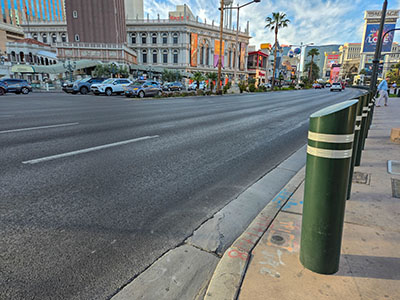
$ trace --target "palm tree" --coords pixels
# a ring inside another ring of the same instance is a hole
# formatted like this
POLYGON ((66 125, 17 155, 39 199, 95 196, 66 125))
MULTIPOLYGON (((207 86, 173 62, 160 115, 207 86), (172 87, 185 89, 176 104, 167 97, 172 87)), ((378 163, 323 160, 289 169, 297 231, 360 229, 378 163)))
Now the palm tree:
POLYGON ((313 79, 312 76, 313 75, 312 70, 314 62, 314 56, 318 56, 320 54, 318 50, 319 49, 314 48, 309 51, 308 50, 307 56, 311 56, 311 62, 309 72, 309 78, 312 84, 313 79))
POLYGON ((266 23, 265 28, 268 28, 275 33, 275 39, 274 54, 273 75, 272 86, 271 88, 273 89, 275 84, 276 62, 277 55, 278 41, 278 33, 280 28, 288 27, 290 20, 286 18, 286 14, 277 12, 272 14, 272 18, 268 17, 265 19, 266 23))
POLYGON ((217 73, 213 72, 211 72, 207 74, 207 76, 210 81, 210 89, 212 93, 214 86, 214 81, 216 81, 218 76, 217 73))
POLYGON ((197 82, 197 89, 199 89, 200 83, 200 82, 204 80, 204 77, 202 73, 200 72, 196 72, 193 74, 193 78, 192 79, 197 82))

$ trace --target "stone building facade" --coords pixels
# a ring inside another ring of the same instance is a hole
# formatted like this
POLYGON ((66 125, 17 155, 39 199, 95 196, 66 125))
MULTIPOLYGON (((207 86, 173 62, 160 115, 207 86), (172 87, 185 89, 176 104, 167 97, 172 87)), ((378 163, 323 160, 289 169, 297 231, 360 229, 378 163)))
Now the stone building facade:
MULTIPOLYGON (((131 48, 135 50, 138 56, 138 64, 140 65, 179 70, 186 73, 199 71, 204 72, 216 71, 215 56, 220 53, 216 50, 219 43, 219 26, 213 23, 199 22, 198 19, 191 20, 185 17, 178 19, 161 19, 127 20, 127 45, 131 48)), ((235 45, 236 31, 224 28, 223 35, 224 48, 222 73, 227 77, 232 78, 234 71, 235 65, 241 65, 238 75, 243 78, 247 76, 247 49, 250 39, 248 25, 246 30, 239 33, 239 43, 242 49, 242 63, 239 58, 234 60, 236 51, 235 45)))

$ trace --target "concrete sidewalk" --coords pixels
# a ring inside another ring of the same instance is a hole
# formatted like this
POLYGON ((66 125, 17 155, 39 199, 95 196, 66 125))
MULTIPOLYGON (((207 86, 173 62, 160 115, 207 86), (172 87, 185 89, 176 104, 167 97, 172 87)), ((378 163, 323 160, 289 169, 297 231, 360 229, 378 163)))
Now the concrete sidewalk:
POLYGON ((304 180, 279 213, 253 250, 249 262, 238 296, 241 300, 274 299, 285 300, 298 299, 400 299, 400 199, 392 196, 392 179, 400 179, 400 175, 388 174, 387 160, 400 161, 400 145, 390 142, 390 128, 400 127, 400 98, 390 98, 388 107, 375 108, 374 118, 364 150, 360 167, 356 167, 354 180, 360 183, 353 183, 351 199, 346 202, 346 211, 339 272, 333 275, 321 275, 310 271, 302 266, 299 260, 300 230, 301 229, 304 180), (368 177, 364 183, 363 178, 366 173, 368 177))

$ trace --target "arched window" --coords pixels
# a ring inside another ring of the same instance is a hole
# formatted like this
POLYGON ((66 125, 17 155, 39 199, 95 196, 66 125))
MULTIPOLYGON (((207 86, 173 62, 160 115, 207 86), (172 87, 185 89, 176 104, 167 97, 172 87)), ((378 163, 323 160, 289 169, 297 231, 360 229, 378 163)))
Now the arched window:
POLYGON ((233 50, 229 49, 228 54, 228 67, 231 68, 232 64, 232 51, 233 50))
POLYGON ((141 38, 142 44, 146 44, 147 42, 147 34, 146 33, 142 33, 141 36, 141 38))
POLYGON ((14 62, 16 61, 16 54, 13 50, 11 53, 11 61, 14 62))
POLYGON ((142 61, 144 64, 147 63, 147 50, 142 50, 142 61))
POLYGON ((49 61, 47 57, 45 60, 45 64, 48 65, 49 65, 49 61))
POLYGON ((25 60, 24 54, 21 50, 20 54, 19 52, 20 62, 24 62, 25 60))
POLYGON ((52 43, 56 43, 57 41, 57 37, 55 33, 53 34, 52 35, 52 43))
POLYGON ((205 48, 206 54, 206 59, 205 63, 208 67, 210 64, 210 48, 208 44, 207 43, 205 48))
POLYGON ((42 56, 40 59, 40 64, 43 65, 44 65, 44 60, 42 56))
POLYGON ((163 33, 162 36, 162 42, 163 44, 167 44, 168 42, 168 34, 167 33, 163 33))
POLYGON ((204 44, 202 44, 200 50, 200 65, 203 65, 204 63, 204 44))
POLYGON ((174 64, 178 64, 178 50, 173 50, 173 62, 174 64))
POLYGON ((157 50, 153 50, 152 55, 153 53, 153 63, 156 64, 157 63, 158 55, 158 51, 157 50))
POLYGON ((131 35, 131 42, 132 44, 136 44, 136 34, 134 33, 132 34, 131 35))
POLYGON ((173 44, 178 44, 178 33, 174 33, 173 36, 173 44))
POLYGON ((43 34, 42 37, 43 43, 47 43, 47 34, 43 34))
POLYGON ((157 44, 157 33, 152 33, 152 44, 157 44))
POLYGON ((163 63, 166 64, 168 63, 168 50, 163 50, 163 63))
POLYGON ((62 42, 66 42, 67 40, 66 35, 64 32, 61 36, 61 38, 62 42))
POLYGON ((33 39, 37 40, 38 38, 38 36, 35 32, 33 35, 33 39))

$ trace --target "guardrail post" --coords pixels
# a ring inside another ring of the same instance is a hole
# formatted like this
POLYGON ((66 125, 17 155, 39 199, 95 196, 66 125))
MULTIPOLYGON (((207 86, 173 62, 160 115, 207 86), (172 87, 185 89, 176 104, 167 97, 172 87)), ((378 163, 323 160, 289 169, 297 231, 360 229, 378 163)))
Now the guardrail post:
POLYGON ((356 120, 354 133, 354 137, 352 155, 351 159, 350 170, 348 186, 347 195, 346 199, 349 200, 351 196, 352 181, 354 170, 356 160, 359 149, 359 141, 361 125, 362 117, 362 109, 363 107, 361 97, 363 96, 361 96, 356 100, 358 100, 356 112, 356 120))
POLYGON ((368 106, 367 99, 367 94, 366 94, 362 96, 361 95, 362 107, 362 115, 361 126, 360 130, 358 146, 356 159, 355 164, 355 166, 360 166, 362 154, 362 151, 364 148, 365 133, 367 125, 368 106))
POLYGON ((323 274, 332 274, 338 271, 339 264, 341 243, 343 227, 345 206, 348 183, 356 117, 356 111, 358 100, 353 100, 340 103, 321 110, 311 115, 310 120, 307 153, 305 188, 301 237, 300 260, 304 267, 312 271, 323 274))

